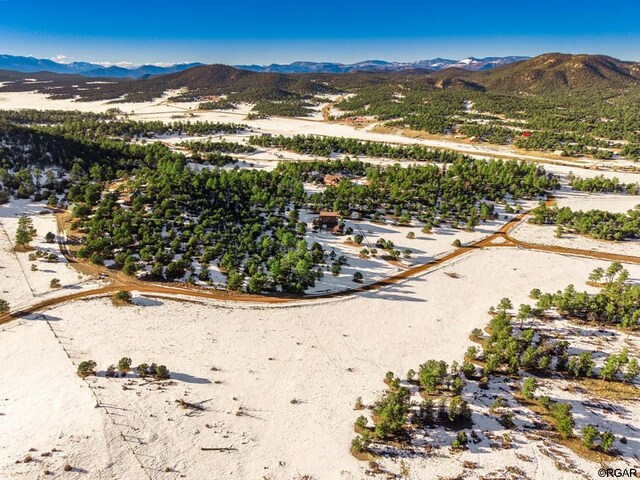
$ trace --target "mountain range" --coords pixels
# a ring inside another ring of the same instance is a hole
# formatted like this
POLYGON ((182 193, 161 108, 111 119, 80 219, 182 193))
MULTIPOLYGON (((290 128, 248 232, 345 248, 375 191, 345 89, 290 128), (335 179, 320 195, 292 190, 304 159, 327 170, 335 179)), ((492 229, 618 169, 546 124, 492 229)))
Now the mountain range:
POLYGON ((129 78, 143 78, 155 75, 173 73, 185 70, 192 67, 205 65, 201 63, 194 63, 178 64, 167 66, 145 65, 132 68, 127 68, 119 66, 106 66, 85 62, 59 63, 49 59, 40 59, 32 57, 5 55, 0 54, 0 69, 20 72, 25 73, 48 72, 54 73, 80 75, 90 77, 129 78))
POLYGON ((259 72, 280 73, 347 73, 357 71, 399 71, 416 69, 437 70, 448 68, 460 68, 472 71, 486 70, 494 67, 508 64, 528 59, 530 57, 514 56, 496 57, 478 58, 470 57, 460 60, 455 60, 440 58, 410 62, 390 62, 379 60, 370 60, 349 64, 325 62, 295 62, 288 64, 273 64, 264 66, 258 65, 236 65, 237 68, 259 72))
MULTIPOLYGON (((138 79, 118 78, 96 82, 94 78, 77 74, 73 75, 45 72, 24 73, 0 69, 0 92, 38 91, 55 98, 90 100, 112 100, 121 98, 134 102, 147 101, 160 97, 168 91, 176 92, 175 100, 189 101, 224 95, 231 101, 254 103, 265 100, 276 101, 288 100, 303 101, 317 95, 355 92, 368 87, 380 89, 381 95, 387 95, 386 85, 395 88, 421 91, 439 89, 484 91, 511 95, 534 94, 566 94, 570 92, 596 93, 609 92, 614 96, 623 95, 631 89, 640 92, 640 63, 624 61, 602 55, 577 55, 557 53, 548 53, 529 59, 477 70, 454 66, 437 70, 416 67, 393 70, 381 68, 371 71, 354 70, 342 73, 290 73, 260 72, 223 65, 201 65, 162 75, 157 74, 138 79)), ((470 59, 465 65, 475 63, 470 59)))
MULTIPOLYGON (((371 60, 348 64, 329 62, 310 62, 300 61, 287 64, 255 65, 237 65, 236 68, 257 72, 274 73, 345 73, 359 71, 401 71, 415 69, 438 70, 448 68, 460 68, 472 71, 479 71, 524 60, 529 57, 511 56, 479 58, 470 57, 460 60, 455 60, 440 58, 410 62, 390 62, 379 60, 371 60)), ((26 73, 45 72, 80 75, 90 77, 123 78, 146 78, 151 76, 179 72, 193 67, 205 65, 201 63, 190 63, 167 66, 144 65, 133 68, 127 68, 119 66, 105 66, 97 64, 84 62, 60 63, 47 59, 40 59, 32 57, 5 55, 0 55, 0 69, 26 73)))

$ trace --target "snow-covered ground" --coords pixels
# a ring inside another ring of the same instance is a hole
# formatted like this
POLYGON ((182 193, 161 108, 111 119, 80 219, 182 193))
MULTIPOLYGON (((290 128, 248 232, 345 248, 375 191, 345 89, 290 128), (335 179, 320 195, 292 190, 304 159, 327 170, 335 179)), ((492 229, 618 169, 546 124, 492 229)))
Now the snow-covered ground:
MULTIPOLYGON (((331 259, 327 257, 327 267, 323 278, 316 282, 315 287, 308 289, 307 293, 316 294, 348 289, 360 286, 353 282, 353 274, 358 271, 364 275, 362 284, 367 285, 399 273, 405 269, 430 262, 456 249, 452 244, 457 239, 463 245, 476 241, 491 235, 516 214, 505 213, 503 205, 496 205, 495 210, 499 219, 481 223, 472 231, 451 228, 447 226, 438 227, 428 234, 422 233, 420 225, 405 226, 395 225, 389 221, 385 224, 368 221, 345 220, 345 229, 352 228, 353 234, 336 236, 325 230, 315 232, 309 231, 305 237, 309 246, 314 242, 320 243, 328 255, 335 251, 336 256, 344 255, 348 260, 348 264, 343 266, 339 276, 333 276, 330 270, 331 259), (400 261, 391 263, 382 258, 387 252, 375 246, 379 239, 393 242, 395 249, 402 252, 406 249, 412 250, 410 257, 401 256, 400 261), (377 256, 360 257, 361 250, 372 248, 378 251, 377 256), (364 237, 362 244, 346 243, 349 238, 353 239, 358 233, 364 237), (412 232, 415 238, 406 238, 412 232)), ((310 225, 315 215, 304 211, 300 219, 310 225)), ((523 201, 518 204, 525 210, 536 206, 536 201, 523 201)))
POLYGON ((591 210, 600 210, 618 213, 623 213, 633 209, 640 204, 640 196, 636 195, 628 195, 588 193, 569 190, 562 190, 554 195, 555 200, 558 207, 568 207, 575 211, 578 210, 586 211, 591 210))
MULTIPOLYGON (((87 473, 68 478, 145 478, 139 460, 154 479, 175 478, 176 472, 164 473, 166 466, 189 478, 258 478, 289 479, 306 473, 318 479, 361 479, 367 464, 356 461, 348 452, 356 416, 352 404, 359 395, 366 404, 373 402, 385 387, 382 380, 388 370, 401 374, 430 358, 459 361, 473 328, 486 326, 488 308, 506 295, 516 304, 528 302, 528 292, 536 286, 553 292, 569 283, 580 285, 594 267, 607 265, 598 261, 510 249, 489 249, 468 254, 434 271, 378 291, 344 298, 277 307, 211 302, 184 303, 162 298, 136 298, 137 306, 115 308, 108 299, 68 303, 43 312, 62 343, 58 342, 40 317, 11 323, 0 332, 2 402, 0 406, 0 477, 34 478, 46 468, 59 473, 64 458, 87 473), (139 380, 91 378, 86 385, 74 376, 75 364, 90 358, 97 361, 100 372, 123 356, 131 357, 135 365, 142 362, 164 364, 173 372, 174 385, 163 387, 139 380), (204 411, 182 410, 174 401, 179 399, 203 405, 204 411), (27 448, 35 448, 38 462, 15 464, 29 453, 27 448), (39 453, 57 448, 62 453, 40 459, 39 453), (200 448, 232 447, 230 452, 204 451, 200 448), (43 414, 49 396, 54 397, 52 409, 43 414), (99 409, 89 387, 102 403, 99 409), (43 421, 34 421, 34 415, 43 415, 43 421), (63 346, 72 358, 70 362, 64 355, 63 346)), ((539 442, 529 442, 497 455, 481 448, 457 456, 442 455, 408 459, 413 478, 427 479, 458 474, 463 459, 480 463, 482 473, 508 465, 518 465, 532 478, 545 478, 540 471, 558 478, 580 478, 579 474, 556 471, 552 460, 538 454, 539 442), (536 458, 532 464, 517 462, 516 452, 536 458)), ((597 466, 574 459, 588 473, 597 466)), ((631 278, 638 278, 640 268, 630 265, 631 278)), ((391 462, 387 467, 397 472, 400 468, 391 462)))
POLYGON ((563 178, 568 182, 567 178, 571 172, 577 177, 584 178, 592 178, 598 176, 603 176, 606 178, 617 178, 623 183, 634 183, 640 181, 640 172, 636 173, 631 171, 617 171, 607 170, 608 163, 601 161, 598 163, 594 163, 590 165, 577 165, 573 166, 555 165, 545 165, 545 170, 550 172, 563 178))
POLYGON ((537 225, 523 222, 512 230, 510 234, 512 237, 523 242, 533 244, 564 247, 599 252, 633 256, 640 257, 640 241, 636 240, 627 240, 618 242, 595 239, 587 236, 573 233, 563 232, 560 238, 556 238, 556 227, 553 225, 537 225))
MULTIPOLYGON (((509 233, 512 237, 527 243, 573 248, 591 251, 636 256, 640 257, 640 240, 627 240, 618 242, 595 239, 584 235, 566 232, 562 234, 560 238, 556 238, 556 227, 552 225, 538 225, 522 222, 509 233)), ((608 194, 591 194, 564 189, 553 196, 558 207, 568 207, 574 210, 601 210, 619 213, 624 213, 640 204, 640 196, 608 194)))
POLYGON ((84 276, 69 265, 61 253, 57 243, 46 243, 45 236, 48 232, 57 233, 56 219, 45 203, 13 199, 10 204, 0 205, 0 297, 9 302, 12 310, 41 301, 46 298, 68 294, 83 289, 96 288, 99 284, 94 278, 84 276), (28 215, 33 221, 33 226, 38 232, 31 244, 32 250, 24 252, 14 252, 15 236, 20 215, 28 215), (38 250, 55 255, 58 262, 52 262, 42 258, 33 261, 29 261, 29 254, 38 250), (63 288, 53 289, 49 285, 53 278, 59 279, 63 288), (36 265, 37 270, 31 270, 31 265, 36 265))

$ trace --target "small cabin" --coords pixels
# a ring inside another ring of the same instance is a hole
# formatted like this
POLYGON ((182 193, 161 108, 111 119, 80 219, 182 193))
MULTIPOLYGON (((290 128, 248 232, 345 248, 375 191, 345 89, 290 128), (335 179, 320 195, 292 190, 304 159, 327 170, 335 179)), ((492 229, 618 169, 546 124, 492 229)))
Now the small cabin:
POLYGON ((324 176, 323 181, 325 185, 330 186, 336 186, 345 178, 344 175, 340 174, 328 174, 324 176))
POLYGON ((521 136, 524 138, 530 138, 532 136, 532 132, 528 131, 523 131, 525 132, 522 132, 521 136))
POLYGON ((129 193, 125 192, 121 195, 119 199, 123 205, 128 206, 132 206, 134 200, 141 195, 140 191, 136 190, 135 192, 129 193))
POLYGON ((339 212, 334 212, 325 211, 319 213, 318 217, 314 218, 313 224, 321 229, 323 227, 329 229, 333 229, 338 226, 339 222, 339 212))

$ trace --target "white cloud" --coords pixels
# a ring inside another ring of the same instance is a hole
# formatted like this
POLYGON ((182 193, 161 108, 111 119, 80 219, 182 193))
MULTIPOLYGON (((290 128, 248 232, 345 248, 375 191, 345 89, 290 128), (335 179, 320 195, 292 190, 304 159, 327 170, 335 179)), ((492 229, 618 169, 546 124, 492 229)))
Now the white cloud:
POLYGON ((131 62, 124 61, 120 61, 122 62, 91 62, 104 67, 107 67, 114 66, 126 68, 134 68, 139 65, 131 62))
POLYGON ((59 54, 55 56, 50 59, 58 63, 70 63, 74 60, 72 58, 62 54, 59 54))
MULTIPOLYGON (((83 61, 106 67, 115 66, 130 69, 136 68, 144 64, 125 61, 114 62, 106 61, 93 61, 89 58, 78 59, 75 57, 62 54, 57 54, 49 59, 58 63, 66 64, 78 61, 83 61)), ((155 63, 149 63, 160 67, 166 67, 174 65, 176 63, 166 62, 159 62, 155 63)))

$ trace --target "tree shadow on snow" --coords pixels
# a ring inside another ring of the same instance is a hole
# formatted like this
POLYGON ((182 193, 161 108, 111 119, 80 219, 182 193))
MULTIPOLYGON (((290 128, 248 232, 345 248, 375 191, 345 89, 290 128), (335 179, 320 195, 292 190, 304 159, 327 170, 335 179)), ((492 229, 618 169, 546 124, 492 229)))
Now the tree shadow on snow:
POLYGON ((204 378, 196 377, 183 373, 170 372, 171 379, 187 383, 202 384, 209 384, 212 382, 209 380, 204 378))
POLYGON ((162 306, 164 303, 158 300, 152 298, 144 297, 135 297, 132 299, 132 303, 137 306, 146 307, 162 306))
POLYGON ((63 318, 53 316, 48 314, 36 313, 24 315, 20 315, 20 311, 14 313, 14 318, 21 318, 25 320, 36 321, 61 321, 63 318))

